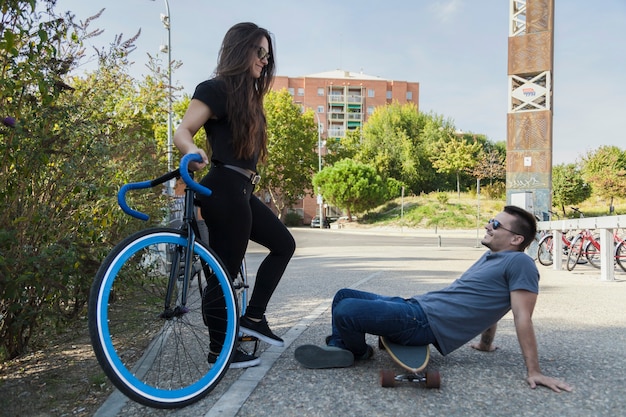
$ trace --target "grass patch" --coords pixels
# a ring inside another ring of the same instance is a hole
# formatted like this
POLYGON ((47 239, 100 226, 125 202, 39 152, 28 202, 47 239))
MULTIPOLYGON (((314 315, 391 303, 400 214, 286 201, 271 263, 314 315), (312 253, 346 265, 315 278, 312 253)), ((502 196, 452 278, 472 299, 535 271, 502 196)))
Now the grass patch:
POLYGON ((395 199, 369 212, 360 219, 360 223, 383 226, 399 226, 421 228, 463 229, 476 227, 477 223, 478 204, 480 204, 480 221, 485 222, 504 207, 504 201, 481 198, 480 202, 477 202, 475 195, 463 194, 459 198, 458 194, 453 192, 449 193, 436 192, 428 194, 395 199))
MULTIPOLYGON (((367 225, 422 228, 459 229, 471 229, 483 225, 496 214, 501 211, 506 204, 504 200, 494 200, 481 195, 480 201, 477 201, 475 193, 463 193, 459 196, 456 192, 433 192, 433 193, 396 199, 388 202, 359 217, 359 223, 367 225), (479 213, 481 218, 477 218, 479 213)), ((585 217, 600 217, 609 215, 609 201, 595 196, 576 206, 584 213, 585 217)), ((615 198, 614 203, 614 215, 626 214, 626 198, 615 198)), ((578 214, 566 205, 565 210, 565 218, 579 218, 578 214)), ((563 216, 561 207, 551 209, 561 216, 563 216)))

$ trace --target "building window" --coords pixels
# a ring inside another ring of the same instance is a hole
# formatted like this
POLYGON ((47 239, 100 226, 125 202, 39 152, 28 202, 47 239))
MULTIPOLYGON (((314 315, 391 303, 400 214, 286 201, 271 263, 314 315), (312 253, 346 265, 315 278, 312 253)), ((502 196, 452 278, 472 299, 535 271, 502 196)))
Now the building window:
POLYGON ((374 112, 374 106, 368 106, 367 108, 367 112, 368 116, 373 114, 374 112))
POLYGON ((375 90, 371 89, 368 89, 368 97, 372 98, 375 97, 375 90))
POLYGON ((294 88, 288 88, 288 91, 291 96, 294 96, 295 94, 294 88))
POLYGON ((304 96, 304 88, 298 88, 298 96, 304 96))
POLYGON ((388 100, 392 99, 392 91, 387 91, 386 93, 386 97, 388 100))
POLYGON ((324 113, 324 106, 320 106, 322 105, 318 106, 317 107, 317 113, 324 113))
POLYGON ((318 96, 324 96, 324 89, 325 88, 321 87, 317 89, 317 92, 318 96))
POLYGON ((409 90, 406 94, 406 99, 408 100, 412 100, 413 98, 411 90, 410 92, 409 90))

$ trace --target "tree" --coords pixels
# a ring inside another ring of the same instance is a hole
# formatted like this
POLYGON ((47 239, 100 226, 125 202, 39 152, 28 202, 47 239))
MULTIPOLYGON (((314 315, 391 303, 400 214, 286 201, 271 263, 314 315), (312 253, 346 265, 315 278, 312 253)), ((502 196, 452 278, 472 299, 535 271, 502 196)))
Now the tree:
POLYGON ((480 180, 489 179, 492 185, 493 180, 503 180, 506 176, 505 155, 496 149, 486 150, 483 147, 478 154, 475 166, 469 168, 468 171, 473 177, 480 180))
POLYGON ((316 153, 318 136, 316 123, 312 111, 302 113, 300 108, 292 102, 292 98, 287 89, 279 91, 270 91, 265 98, 264 104, 267 121, 268 143, 268 158, 266 162, 259 165, 258 171, 261 176, 261 189, 269 194, 278 212, 279 219, 285 207, 289 207, 293 205, 302 197, 303 191, 311 188, 311 179, 318 163, 316 153))
MULTIPOLYGON (((112 245, 133 231, 146 226, 122 214, 114 199, 119 186, 125 182, 151 178, 166 171, 159 161, 165 150, 156 149, 154 128, 163 122, 164 96, 157 83, 138 83, 127 74, 128 58, 138 34, 128 39, 117 36, 108 49, 96 51, 98 69, 82 78, 70 75, 85 57, 82 45, 85 40, 102 32, 88 27, 100 14, 87 18, 84 23, 76 24, 72 14, 57 15, 54 10, 55 1, 43 1, 43 11, 34 10, 36 2, 15 0, 0 10, 3 30, 0 34, 1 110, 14 120, 11 126, 0 126, 0 305, 0 359, 14 357, 22 353, 36 335, 42 338, 83 314, 92 280, 101 261, 112 245)), ((162 220, 167 201, 159 191, 144 194, 132 202, 133 207, 150 214, 156 223, 162 220)))
MULTIPOLYGON (((349 159, 345 159, 325 168, 314 176, 313 181, 314 186, 320 188, 325 200, 336 206, 346 210, 349 219, 353 218, 351 213, 363 212, 376 206, 383 202, 388 194, 385 181, 377 174, 375 169, 367 165, 349 159)), ((394 186, 398 185, 393 181, 394 186)))
POLYGON ((565 205, 577 205, 591 196, 591 187, 585 182, 577 165, 573 164, 560 164, 553 167, 552 174, 553 201, 552 202, 553 206, 560 206, 564 218, 565 216, 565 205))
POLYGON ((420 183, 424 176, 422 164, 424 160, 424 148, 419 141, 419 133, 423 123, 415 105, 411 103, 402 105, 397 102, 386 106, 377 107, 363 127, 361 138, 354 160, 368 165, 375 168, 378 174, 386 178, 394 178, 406 184, 417 192, 421 187, 420 183))
POLYGON ((596 150, 588 152, 586 156, 582 158, 582 170, 583 178, 590 184, 594 193, 603 198, 607 198, 610 200, 609 207, 609 212, 613 213, 613 203, 614 197, 621 197, 626 196, 626 152, 615 146, 602 146, 596 150))
POLYGON ((331 139, 327 140, 326 145, 328 152, 328 154, 324 156, 324 165, 332 165, 344 159, 354 159, 359 151, 362 138, 362 132, 360 128, 352 130, 348 130, 343 138, 339 139, 331 139))
POLYGON ((476 156, 481 149, 481 144, 476 141, 470 142, 462 138, 450 136, 448 140, 443 140, 435 146, 436 151, 431 157, 432 165, 436 168, 437 172, 446 173, 452 173, 456 175, 457 192, 460 199, 460 173, 471 169, 476 165, 477 161, 476 156))

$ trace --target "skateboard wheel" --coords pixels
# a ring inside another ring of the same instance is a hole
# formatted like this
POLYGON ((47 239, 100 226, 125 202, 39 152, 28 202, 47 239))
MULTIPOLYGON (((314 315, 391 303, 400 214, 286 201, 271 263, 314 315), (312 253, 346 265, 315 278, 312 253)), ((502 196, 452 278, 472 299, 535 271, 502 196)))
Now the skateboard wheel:
POLYGON ((395 387, 395 374, 393 371, 387 370, 381 370, 380 373, 380 383, 382 387, 395 387))
POLYGON ((440 388, 441 379, 440 372, 438 371, 428 371, 430 372, 426 372, 426 387, 429 388, 440 388))

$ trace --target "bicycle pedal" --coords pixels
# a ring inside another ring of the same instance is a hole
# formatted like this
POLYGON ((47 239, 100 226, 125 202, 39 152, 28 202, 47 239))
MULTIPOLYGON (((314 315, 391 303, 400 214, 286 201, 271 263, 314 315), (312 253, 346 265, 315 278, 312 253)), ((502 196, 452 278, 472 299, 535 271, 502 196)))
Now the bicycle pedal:
POLYGON ((247 284, 241 284, 237 283, 233 285, 234 290, 247 289, 249 288, 249 285, 247 284))

